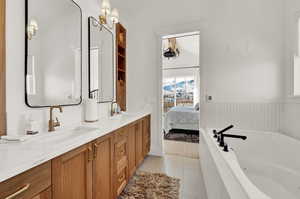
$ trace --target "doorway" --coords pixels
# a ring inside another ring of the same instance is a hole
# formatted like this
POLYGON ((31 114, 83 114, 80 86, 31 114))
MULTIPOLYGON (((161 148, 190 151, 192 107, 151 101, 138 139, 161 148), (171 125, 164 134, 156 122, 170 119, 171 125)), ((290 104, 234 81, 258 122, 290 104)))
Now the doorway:
POLYGON ((180 34, 166 35, 161 38, 162 52, 161 70, 162 76, 161 83, 161 116, 163 140, 163 151, 165 154, 180 155, 194 158, 198 158, 199 131, 200 109, 200 36, 200 32, 189 32, 180 34))

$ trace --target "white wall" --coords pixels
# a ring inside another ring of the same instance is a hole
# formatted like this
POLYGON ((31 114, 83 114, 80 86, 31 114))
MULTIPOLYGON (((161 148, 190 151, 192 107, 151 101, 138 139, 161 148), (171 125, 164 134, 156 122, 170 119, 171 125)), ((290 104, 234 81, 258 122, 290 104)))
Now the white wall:
POLYGON ((300 139, 300 125, 299 121, 300 111, 300 97, 292 97, 293 89, 293 56, 297 54, 298 50, 298 46, 297 32, 298 18, 300 18, 300 1, 296 0, 286 0, 285 13, 285 44, 286 42, 285 49, 285 94, 284 92, 285 102, 283 108, 281 126, 281 131, 284 133, 294 137, 300 139))
MULTIPOLYGON (((216 0, 192 0, 185 2, 174 0, 131 1, 130 3, 122 0, 113 0, 114 5, 120 8, 122 16, 126 15, 128 32, 128 51, 129 73, 139 74, 128 79, 129 87, 128 91, 129 105, 130 110, 141 105, 145 102, 151 102, 155 110, 154 117, 156 133, 153 137, 153 144, 160 147, 161 133, 157 129, 160 124, 158 107, 162 103, 158 100, 161 77, 159 71, 161 71, 159 59, 161 46, 159 40, 162 35, 181 33, 193 31, 200 31, 201 39, 200 55, 201 77, 201 98, 204 106, 208 104, 204 101, 206 95, 212 95, 214 100, 211 104, 217 106, 217 103, 258 103, 280 102, 283 95, 284 85, 283 69, 284 35, 284 5, 283 0, 228 0, 224 1, 216 0)), ((250 117, 243 117, 240 113, 240 120, 248 120, 250 117)), ((256 114, 249 119, 256 119, 256 114)), ((205 125, 204 120, 201 125, 205 125)), ((243 124, 238 127, 243 128, 243 124)), ((202 115, 202 119, 206 116, 202 115)))
MULTIPOLYGON (((213 95, 215 100, 220 101, 252 102, 271 101, 281 99, 283 90, 282 70, 283 54, 283 0, 259 0, 249 1, 245 0, 239 1, 231 0, 227 1, 211 0, 193 0, 188 3, 183 5, 181 1, 174 1, 168 0, 161 2, 156 0, 145 2, 141 5, 135 1, 131 3, 132 9, 138 11, 130 16, 130 34, 129 45, 132 46, 130 52, 133 56, 134 61, 129 60, 130 66, 133 62, 141 67, 147 65, 151 68, 156 67, 157 63, 155 61, 157 53, 155 38, 155 33, 160 32, 183 32, 184 29, 189 29, 200 30, 201 38, 201 64, 203 72, 205 87, 207 94, 213 95), (156 14, 151 13, 154 9, 156 14)), ((120 0, 118 6, 122 7, 120 0)))

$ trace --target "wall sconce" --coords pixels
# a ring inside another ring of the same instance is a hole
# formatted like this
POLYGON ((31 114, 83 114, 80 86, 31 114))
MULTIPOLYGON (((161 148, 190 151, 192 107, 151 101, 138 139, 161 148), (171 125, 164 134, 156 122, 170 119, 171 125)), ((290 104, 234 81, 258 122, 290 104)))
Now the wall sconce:
POLYGON ((115 24, 119 22, 119 13, 117 9, 115 8, 113 8, 111 14, 111 20, 113 24, 115 24))
POLYGON ((27 36, 30 41, 37 33, 38 29, 38 24, 36 20, 32 19, 31 19, 27 27, 27 36))
MULTIPOLYGON (((117 9, 115 8, 114 7, 111 11, 111 8, 109 0, 102 0, 101 11, 101 15, 99 16, 99 20, 101 25, 108 25, 108 20, 110 20, 112 24, 115 24, 119 22, 119 13, 117 9)), ((111 26, 110 28, 112 28, 111 26)))

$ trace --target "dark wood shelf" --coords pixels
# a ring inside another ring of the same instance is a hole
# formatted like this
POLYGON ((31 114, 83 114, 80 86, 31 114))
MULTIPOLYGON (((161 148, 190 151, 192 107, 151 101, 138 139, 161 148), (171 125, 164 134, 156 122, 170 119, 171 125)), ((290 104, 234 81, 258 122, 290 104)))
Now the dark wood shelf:
POLYGON ((126 55, 119 53, 118 52, 118 57, 125 58, 126 58, 126 55))
POLYGON ((119 67, 118 72, 121 72, 126 73, 126 70, 124 69, 120 69, 119 67))
POLYGON ((126 49, 126 47, 124 45, 118 44, 118 47, 122 49, 126 49))
POLYGON ((116 42, 117 50, 116 48, 117 62, 117 71, 116 96, 117 102, 121 108, 122 111, 126 111, 126 30, 119 22, 116 26, 116 42))

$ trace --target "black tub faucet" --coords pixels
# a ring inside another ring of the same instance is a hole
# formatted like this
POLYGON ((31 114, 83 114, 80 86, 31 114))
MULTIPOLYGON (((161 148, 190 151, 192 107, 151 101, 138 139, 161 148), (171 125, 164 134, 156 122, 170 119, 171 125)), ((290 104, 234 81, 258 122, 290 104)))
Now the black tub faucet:
POLYGON ((216 138, 218 138, 218 135, 220 135, 229 130, 233 128, 234 126, 235 125, 231 125, 227 127, 218 132, 215 130, 213 130, 214 136, 216 138))
POLYGON ((224 139, 225 137, 234 138, 245 140, 247 139, 247 136, 240 135, 226 134, 221 134, 220 136, 220 140, 219 144, 220 142, 219 146, 224 147, 224 151, 227 152, 228 152, 228 146, 224 141, 224 139))

